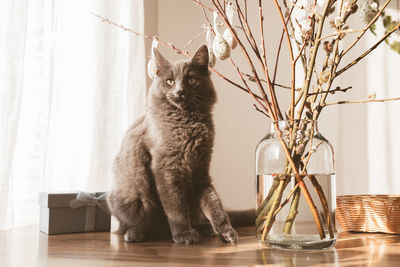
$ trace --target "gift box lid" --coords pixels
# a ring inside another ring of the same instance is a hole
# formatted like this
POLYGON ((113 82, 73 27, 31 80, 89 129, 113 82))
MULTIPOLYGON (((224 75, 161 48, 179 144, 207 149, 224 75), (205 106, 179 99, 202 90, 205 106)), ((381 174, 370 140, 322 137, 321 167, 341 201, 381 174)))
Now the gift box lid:
MULTIPOLYGON (((42 207, 52 208, 69 207, 70 205, 70 201, 76 198, 79 193, 80 192, 39 192, 39 205, 42 207)), ((95 192, 95 197, 99 197, 105 193, 106 192, 95 192)))

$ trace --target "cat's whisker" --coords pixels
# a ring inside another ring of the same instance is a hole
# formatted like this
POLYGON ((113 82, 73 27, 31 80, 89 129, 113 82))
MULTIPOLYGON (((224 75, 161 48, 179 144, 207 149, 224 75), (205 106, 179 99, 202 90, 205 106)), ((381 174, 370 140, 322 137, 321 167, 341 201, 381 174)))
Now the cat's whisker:
POLYGON ((213 97, 212 97, 204 95, 194 95, 194 97, 201 99, 208 100, 212 100, 215 98, 213 97))
POLYGON ((191 99, 193 103, 202 104, 200 105, 206 104, 198 98, 196 97, 194 97, 191 99))

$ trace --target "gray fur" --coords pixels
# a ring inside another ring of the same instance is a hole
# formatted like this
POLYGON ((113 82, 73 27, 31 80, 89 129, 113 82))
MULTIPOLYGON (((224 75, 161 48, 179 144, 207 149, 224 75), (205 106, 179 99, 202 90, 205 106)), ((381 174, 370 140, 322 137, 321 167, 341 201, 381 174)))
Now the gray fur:
POLYGON ((233 244, 237 243, 237 233, 232 227, 222 205, 221 201, 212 184, 209 171, 214 138, 214 126, 212 116, 212 109, 216 99, 216 94, 208 72, 208 51, 206 46, 202 46, 191 60, 170 64, 158 51, 154 50, 157 68, 157 74, 149 91, 148 100, 148 113, 131 126, 124 138, 121 149, 116 157, 113 170, 115 175, 113 188, 107 200, 113 214, 120 222, 120 231, 127 242, 140 242, 152 239, 171 236, 175 243, 193 244, 199 242, 199 235, 195 229, 211 234, 218 234, 222 241, 233 244), (167 84, 168 78, 175 81, 173 87, 167 84), (189 85, 189 78, 198 81, 193 85, 189 85))

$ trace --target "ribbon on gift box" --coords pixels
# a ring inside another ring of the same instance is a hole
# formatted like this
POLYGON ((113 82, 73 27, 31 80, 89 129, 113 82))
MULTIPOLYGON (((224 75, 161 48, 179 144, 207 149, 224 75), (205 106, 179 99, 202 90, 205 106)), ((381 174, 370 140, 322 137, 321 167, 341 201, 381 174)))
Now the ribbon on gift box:
POLYGON ((77 195, 76 199, 71 200, 69 203, 71 209, 75 209, 86 206, 86 217, 85 230, 86 232, 93 231, 94 231, 95 227, 95 216, 96 206, 100 208, 106 212, 109 213, 109 209, 106 201, 107 193, 105 193, 97 197, 96 198, 96 194, 92 193, 85 192, 81 192, 77 195))

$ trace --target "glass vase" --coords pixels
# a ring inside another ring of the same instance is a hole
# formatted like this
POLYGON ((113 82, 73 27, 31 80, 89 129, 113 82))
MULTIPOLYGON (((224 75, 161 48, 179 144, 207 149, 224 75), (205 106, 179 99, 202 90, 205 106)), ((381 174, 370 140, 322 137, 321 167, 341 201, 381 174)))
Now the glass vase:
POLYGON ((336 240, 335 215, 336 202, 334 160, 334 153, 331 144, 319 133, 316 121, 308 120, 296 120, 292 121, 284 121, 272 122, 268 133, 258 144, 256 150, 256 184, 257 188, 256 211, 256 222, 257 238, 270 247, 288 249, 320 249, 332 246, 336 240))

